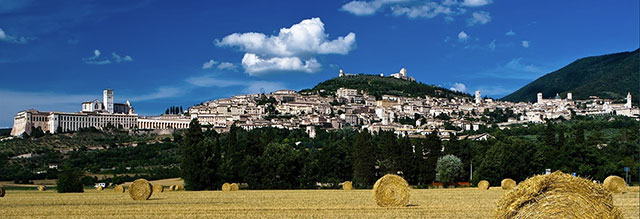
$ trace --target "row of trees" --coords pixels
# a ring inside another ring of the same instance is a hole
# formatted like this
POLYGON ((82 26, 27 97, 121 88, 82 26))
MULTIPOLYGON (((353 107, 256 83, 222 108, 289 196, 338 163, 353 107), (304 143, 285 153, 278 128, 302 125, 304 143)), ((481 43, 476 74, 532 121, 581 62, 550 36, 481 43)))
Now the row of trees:
POLYGON ((171 106, 165 110, 165 114, 170 115, 168 114, 174 115, 183 114, 184 111, 183 110, 182 106, 171 106))
MULTIPOLYGON (((316 138, 310 139, 302 130, 287 130, 271 128, 263 128, 247 131, 232 125, 229 132, 220 134, 212 130, 203 131, 196 120, 192 121, 191 127, 185 134, 180 147, 182 174, 189 190, 218 189, 223 182, 245 182, 253 189, 277 189, 316 188, 319 181, 323 185, 336 186, 341 182, 350 180, 358 187, 370 187, 377 178, 387 173, 401 174, 410 184, 424 187, 435 181, 447 182, 488 180, 495 185, 505 178, 521 181, 535 174, 541 174, 546 169, 559 170, 602 181, 608 175, 624 175, 623 167, 639 168, 637 152, 638 124, 633 121, 622 118, 612 121, 605 119, 579 118, 574 121, 550 121, 544 124, 535 124, 503 130, 492 128, 485 129, 492 137, 484 141, 459 140, 454 136, 448 141, 441 141, 435 133, 421 138, 400 137, 391 132, 382 131, 371 134, 365 130, 360 132, 350 128, 327 132, 318 129, 316 138), (453 171, 453 175, 437 175, 437 162, 445 155, 454 155, 461 165, 453 171)), ((633 170, 631 176, 636 176, 633 170)))

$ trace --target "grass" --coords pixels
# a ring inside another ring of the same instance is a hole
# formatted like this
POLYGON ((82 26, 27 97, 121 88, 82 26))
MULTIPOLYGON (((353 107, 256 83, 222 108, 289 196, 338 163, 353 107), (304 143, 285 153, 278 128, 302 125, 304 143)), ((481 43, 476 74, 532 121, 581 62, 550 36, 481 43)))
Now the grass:
MULTIPOLYGON (((111 188, 103 191, 87 190, 83 193, 71 194, 60 194, 50 190, 44 192, 15 190, 8 192, 4 198, 0 198, 0 215, 7 218, 34 217, 61 218, 140 218, 182 218, 187 217, 226 218, 245 217, 256 218, 290 218, 294 217, 311 218, 398 218, 488 218, 492 216, 496 201, 505 193, 498 187, 493 187, 486 192, 473 188, 439 189, 411 189, 410 207, 382 208, 376 206, 370 190, 354 190, 350 191, 336 190, 243 190, 234 192, 208 191, 190 192, 192 191, 166 192, 152 195, 151 199, 146 201, 134 201, 125 193, 115 193, 111 188)), ((614 204, 620 208, 628 218, 639 215, 638 187, 628 188, 628 193, 614 195, 614 204)))

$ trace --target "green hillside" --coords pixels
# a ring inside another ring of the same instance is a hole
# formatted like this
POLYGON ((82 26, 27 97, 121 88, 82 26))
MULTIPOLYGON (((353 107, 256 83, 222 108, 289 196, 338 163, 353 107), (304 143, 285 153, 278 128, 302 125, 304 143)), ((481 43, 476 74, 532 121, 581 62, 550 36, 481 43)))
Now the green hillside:
POLYGON ((602 98, 618 99, 625 98, 627 93, 631 92, 634 97, 638 97, 639 93, 638 85, 639 69, 639 49, 632 52, 626 52, 583 58, 576 61, 556 71, 547 74, 539 78, 516 91, 502 98, 502 100, 513 101, 535 101, 538 92, 542 92, 544 98, 549 98, 554 97, 558 92, 563 98, 567 92, 573 93, 574 99, 585 99, 591 96, 598 96, 602 98))
POLYGON ((334 94, 338 88, 348 88, 362 90, 374 96, 378 99, 380 99, 382 95, 391 95, 409 97, 423 97, 426 95, 436 97, 441 97, 470 96, 465 93, 452 91, 444 88, 433 85, 427 85, 420 82, 413 82, 390 77, 382 77, 374 75, 366 75, 362 74, 358 75, 333 78, 318 84, 311 89, 302 90, 299 92, 308 92, 317 93, 324 95, 334 94))

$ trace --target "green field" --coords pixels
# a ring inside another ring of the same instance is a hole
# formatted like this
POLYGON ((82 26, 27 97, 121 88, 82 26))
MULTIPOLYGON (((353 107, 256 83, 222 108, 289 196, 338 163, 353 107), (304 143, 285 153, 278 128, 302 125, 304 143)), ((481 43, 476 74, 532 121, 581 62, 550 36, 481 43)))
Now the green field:
MULTIPOLYGON (((258 218, 384 218, 490 218, 493 214, 495 203, 505 192, 498 187, 485 191, 474 188, 436 189, 411 189, 410 206, 395 208, 382 208, 375 205, 371 190, 253 190, 229 192, 215 191, 168 191, 152 195, 151 199, 146 201, 134 201, 125 193, 115 193, 111 188, 103 191, 88 190, 84 193, 60 194, 50 190, 44 192, 19 190, 8 190, 6 196, 0 199, 0 218, 153 218, 182 218, 186 217, 223 218, 258 218)), ((636 218, 639 214, 638 187, 631 187, 627 193, 614 195, 614 204, 622 210, 627 218, 636 218)))

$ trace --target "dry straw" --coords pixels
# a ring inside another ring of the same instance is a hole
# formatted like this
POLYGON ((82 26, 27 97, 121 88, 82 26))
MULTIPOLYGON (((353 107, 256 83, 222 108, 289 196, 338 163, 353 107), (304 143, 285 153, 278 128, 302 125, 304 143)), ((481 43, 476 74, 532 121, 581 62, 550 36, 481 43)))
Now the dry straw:
POLYGON ((477 185, 478 187, 478 189, 483 190, 488 190, 490 186, 490 183, 486 180, 483 180, 479 181, 477 185))
POLYGON ((608 190, 613 193, 621 193, 626 192, 626 184, 625 180, 618 176, 613 175, 606 178, 603 183, 604 187, 608 190))
POLYGON ((353 186, 351 181, 345 181, 342 185, 342 189, 345 190, 353 190, 353 186))
POLYGON ((230 186, 230 191, 238 191, 239 189, 239 185, 236 183, 232 183, 230 186))
POLYGON ((38 191, 46 191, 47 187, 42 185, 39 185, 37 188, 38 191))
POLYGON ((101 191, 105 190, 104 189, 104 188, 105 187, 100 186, 96 187, 96 190, 101 191))
POLYGON ((152 191, 152 186, 147 180, 143 179, 136 179, 129 187, 129 193, 130 197, 134 200, 148 200, 152 194, 153 190, 152 191))
POLYGON ((373 188, 373 194, 375 199, 378 206, 385 207, 394 207, 407 206, 409 201, 410 194, 409 193, 409 186, 407 182, 401 177, 397 175, 391 174, 386 174, 386 175, 377 180, 373 188))
POLYGON ((222 186, 222 191, 231 191, 231 184, 227 183, 224 183, 222 186))
POLYGON ((6 193, 5 189, 2 187, 0 187, 0 197, 4 197, 6 193))
POLYGON ((501 188, 504 190, 510 190, 516 187, 517 183, 512 179, 508 178, 501 180, 501 188))
POLYGON ((176 185, 172 185, 169 187, 169 191, 175 191, 176 189, 176 185))
POLYGON ((114 191, 117 193, 124 193, 125 191, 125 187, 122 185, 118 185, 114 187, 114 191))
POLYGON ((184 185, 180 184, 181 185, 176 185, 176 190, 179 191, 183 191, 184 189, 184 185))
POLYGON ((598 184, 585 179, 557 171, 548 175, 538 175, 530 178, 522 182, 515 188, 504 194, 497 204, 495 214, 495 218, 622 218, 621 212, 613 206, 613 201, 611 193, 598 184))
POLYGON ((152 185, 153 193, 160 193, 164 192, 164 188, 163 185, 152 185))

